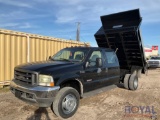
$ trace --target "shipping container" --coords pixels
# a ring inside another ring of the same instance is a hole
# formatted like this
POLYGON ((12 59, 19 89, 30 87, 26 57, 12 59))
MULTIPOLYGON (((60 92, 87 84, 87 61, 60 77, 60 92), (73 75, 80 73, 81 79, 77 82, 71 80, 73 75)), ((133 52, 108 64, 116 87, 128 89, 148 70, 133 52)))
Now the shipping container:
POLYGON ((14 67, 20 64, 26 63, 28 62, 43 61, 48 59, 48 57, 53 55, 58 51, 63 48, 67 47, 76 46, 90 46, 90 44, 88 43, 80 42, 73 40, 69 40, 51 37, 44 36, 40 35, 26 33, 8 30, 0 29, 0 86, 9 84, 13 77, 14 73, 14 67))

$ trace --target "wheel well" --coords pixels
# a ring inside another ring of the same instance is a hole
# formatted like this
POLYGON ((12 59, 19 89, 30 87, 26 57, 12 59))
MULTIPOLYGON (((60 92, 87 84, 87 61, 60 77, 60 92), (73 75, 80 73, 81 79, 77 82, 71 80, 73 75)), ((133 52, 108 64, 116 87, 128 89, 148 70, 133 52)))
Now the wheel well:
POLYGON ((81 88, 80 83, 76 80, 69 80, 65 82, 61 84, 60 83, 60 88, 68 87, 72 87, 76 89, 81 96, 82 92, 81 94, 81 88))

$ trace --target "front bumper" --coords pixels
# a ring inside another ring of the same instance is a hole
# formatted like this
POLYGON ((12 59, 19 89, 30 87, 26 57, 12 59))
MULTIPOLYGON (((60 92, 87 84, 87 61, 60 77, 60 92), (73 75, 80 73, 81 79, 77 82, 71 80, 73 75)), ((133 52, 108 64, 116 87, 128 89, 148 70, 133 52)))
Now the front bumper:
POLYGON ((35 105, 41 107, 50 107, 52 103, 53 102, 56 95, 60 88, 59 86, 51 87, 35 86, 22 85, 18 83, 14 80, 12 80, 10 85, 10 89, 11 91, 15 96, 23 101, 27 102, 27 103, 35 105))
POLYGON ((156 68, 160 67, 160 64, 148 64, 148 67, 156 68))

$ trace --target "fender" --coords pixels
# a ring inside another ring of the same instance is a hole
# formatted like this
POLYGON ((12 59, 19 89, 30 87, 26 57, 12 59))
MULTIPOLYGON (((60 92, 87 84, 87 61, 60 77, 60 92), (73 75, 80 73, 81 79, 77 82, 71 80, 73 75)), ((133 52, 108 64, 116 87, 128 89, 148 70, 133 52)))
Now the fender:
POLYGON ((73 80, 78 81, 78 82, 80 86, 80 96, 83 96, 83 86, 82 81, 78 78, 81 77, 77 74, 71 74, 73 73, 64 75, 61 77, 60 78, 56 84, 57 86, 64 82, 66 82, 70 80, 73 80))
POLYGON ((83 85, 81 81, 77 78, 75 80, 79 82, 80 86, 80 89, 81 95, 80 95, 82 98, 83 94, 83 85))

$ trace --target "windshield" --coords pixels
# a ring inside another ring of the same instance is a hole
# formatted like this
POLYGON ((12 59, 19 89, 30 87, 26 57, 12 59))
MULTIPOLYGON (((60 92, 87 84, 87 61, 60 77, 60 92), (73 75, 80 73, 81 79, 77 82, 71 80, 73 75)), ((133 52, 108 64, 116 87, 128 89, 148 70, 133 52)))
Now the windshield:
POLYGON ((65 61, 80 62, 84 60, 88 52, 88 49, 82 48, 66 48, 61 50, 52 57, 52 60, 65 61))
POLYGON ((151 60, 160 60, 160 57, 151 57, 151 60))

